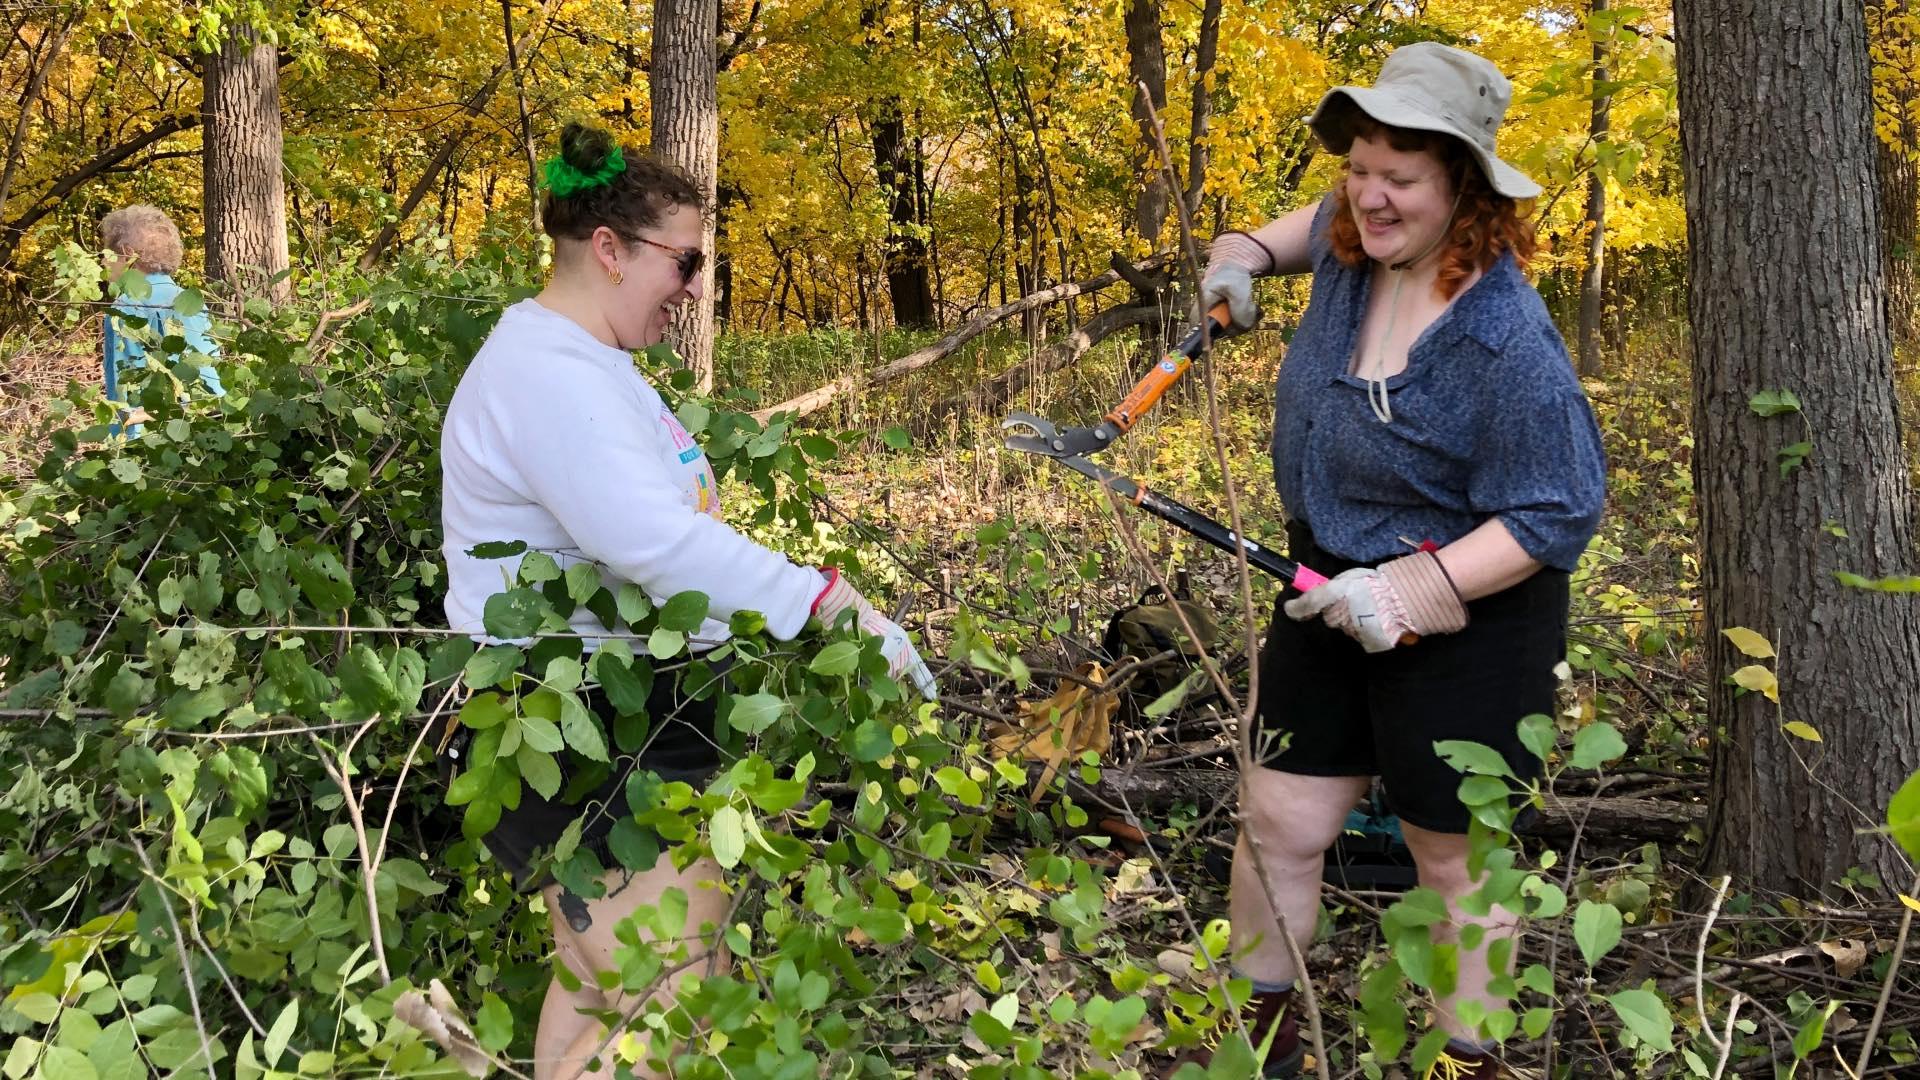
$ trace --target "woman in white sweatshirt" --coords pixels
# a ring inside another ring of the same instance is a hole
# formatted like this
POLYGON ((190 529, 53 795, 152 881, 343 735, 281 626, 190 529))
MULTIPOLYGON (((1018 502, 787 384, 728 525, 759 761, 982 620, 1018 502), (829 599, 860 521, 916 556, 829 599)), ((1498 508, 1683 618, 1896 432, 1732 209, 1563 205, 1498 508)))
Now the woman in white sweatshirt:
MULTIPOLYGON (((593 563, 608 586, 635 582, 657 602, 691 589, 710 597, 710 618, 692 638, 695 651, 723 642, 734 611, 758 610, 775 638, 794 638, 812 616, 830 624, 849 611, 863 631, 880 636, 893 673, 933 697, 933 680, 902 629, 881 616, 834 571, 801 566, 739 534, 721 520, 715 478, 706 458, 633 363, 631 352, 659 343, 675 310, 703 289, 702 196, 689 177, 645 154, 624 152, 606 132, 573 124, 563 132, 560 155, 548 163, 542 222, 554 242, 554 275, 542 293, 507 309, 459 383, 443 429, 443 521, 450 587, 445 606, 450 626, 485 639, 482 615, 486 599, 510 581, 519 559, 480 559, 469 551, 482 542, 520 540, 563 564, 593 563)), ((728 910, 717 864, 706 858, 679 872, 664 858, 647 871, 613 870, 601 899, 584 900, 550 880, 530 880, 537 859, 576 817, 583 818, 582 844, 601 846, 627 805, 625 780, 636 769, 699 784, 722 764, 712 731, 713 705, 663 672, 647 706, 654 731, 643 750, 618 758, 605 784, 574 804, 526 790, 485 839, 488 850, 530 885, 542 884, 560 955, 582 984, 571 992, 557 979, 549 988, 535 1040, 536 1077, 574 1077, 585 1073, 606 1032, 594 1013, 632 1006, 598 987, 596 973, 616 970, 614 925, 671 886, 686 893, 691 949, 724 963, 717 932, 728 910)), ((588 650, 607 629, 583 607, 571 619, 588 650)), ((611 731, 616 711, 592 689, 582 696, 611 731)))

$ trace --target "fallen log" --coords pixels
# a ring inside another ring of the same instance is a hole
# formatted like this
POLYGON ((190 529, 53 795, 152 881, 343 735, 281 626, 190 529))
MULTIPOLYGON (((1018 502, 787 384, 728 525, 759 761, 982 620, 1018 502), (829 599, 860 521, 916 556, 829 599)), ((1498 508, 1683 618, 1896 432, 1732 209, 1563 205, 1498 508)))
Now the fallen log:
MULTIPOLYGON (((869 373, 853 373, 754 413, 754 417, 763 423, 780 412, 802 417, 827 405, 859 386, 869 387, 883 384, 931 365, 1002 321, 1046 305, 1111 286, 1122 279, 1116 271, 1110 271, 1082 281, 1061 284, 1029 294, 1009 303, 980 312, 932 344, 892 361, 869 373)), ((1141 271, 1151 270, 1167 261, 1168 256, 1156 256, 1134 266, 1141 271)))
POLYGON ((947 416, 972 414, 996 409, 1027 388, 1037 377, 1072 366, 1096 345, 1115 333, 1159 318, 1164 313, 1156 304, 1111 308, 1099 313, 1071 333, 1035 353, 1033 357, 979 383, 974 388, 948 397, 936 405, 922 423, 925 429, 947 416))
MULTIPOLYGON (((1578 827, 1584 836, 1639 840, 1674 841, 1683 839, 1690 828, 1705 825, 1706 807, 1699 803, 1619 797, 1554 797, 1548 799, 1544 807, 1523 809, 1515 828, 1520 835, 1550 839, 1569 838, 1578 827)), ((1131 810, 1136 813, 1162 813, 1181 803, 1192 803, 1203 813, 1237 797, 1237 774, 1227 769, 1107 768, 1093 786, 1074 781, 1074 795, 1116 810, 1131 810)))

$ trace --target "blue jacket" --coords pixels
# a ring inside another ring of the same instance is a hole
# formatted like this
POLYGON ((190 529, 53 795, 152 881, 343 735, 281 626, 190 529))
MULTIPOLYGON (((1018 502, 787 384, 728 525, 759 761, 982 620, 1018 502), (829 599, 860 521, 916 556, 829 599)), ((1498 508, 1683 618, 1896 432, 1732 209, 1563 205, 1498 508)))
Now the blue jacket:
POLYGON ((1386 381, 1393 421, 1383 424, 1368 403, 1366 382, 1348 372, 1371 283, 1370 265, 1346 266, 1332 252, 1328 232, 1333 200, 1328 198, 1315 218, 1310 236, 1314 269, 1310 302, 1277 375, 1273 453, 1276 483, 1289 516, 1307 525, 1319 546, 1338 557, 1371 563, 1410 551, 1403 539, 1450 544, 1491 518, 1499 518, 1528 555, 1548 566, 1571 571, 1599 525, 1607 469, 1597 426, 1561 338, 1542 301, 1508 252, 1454 302, 1412 345, 1406 370, 1386 381))
MULTIPOLYGON (((145 320, 146 327, 159 337, 176 332, 184 339, 188 350, 210 358, 219 357, 220 349, 210 336, 211 323, 204 310, 188 316, 180 313, 174 306, 182 289, 167 273, 146 273, 149 292, 145 299, 137 300, 127 296, 117 299, 104 320, 103 370, 106 395, 111 401, 119 398, 119 372, 124 367, 145 367, 147 345, 128 333, 133 328, 122 323, 123 317, 145 320)), ((213 365, 197 365, 201 383, 215 396, 224 396, 224 390, 213 365)))

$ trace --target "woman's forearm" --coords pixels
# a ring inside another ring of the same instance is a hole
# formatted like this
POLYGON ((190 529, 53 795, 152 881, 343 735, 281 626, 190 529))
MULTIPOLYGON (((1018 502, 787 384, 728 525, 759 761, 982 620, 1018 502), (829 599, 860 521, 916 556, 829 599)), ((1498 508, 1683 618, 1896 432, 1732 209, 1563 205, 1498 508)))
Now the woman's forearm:
POLYGON ((1540 569, 1542 564, 1527 554, 1500 520, 1493 517, 1465 536, 1441 549, 1437 556, 1463 601, 1470 601, 1502 591, 1527 579, 1540 569))

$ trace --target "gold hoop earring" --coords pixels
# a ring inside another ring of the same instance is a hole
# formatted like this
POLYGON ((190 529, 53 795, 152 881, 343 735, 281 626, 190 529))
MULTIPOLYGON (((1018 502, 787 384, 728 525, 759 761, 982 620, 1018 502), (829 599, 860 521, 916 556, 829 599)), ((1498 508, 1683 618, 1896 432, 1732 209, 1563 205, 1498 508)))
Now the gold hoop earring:
POLYGON ((617 267, 609 271, 608 276, 611 283, 616 286, 621 285, 624 279, 623 274, 617 267))

